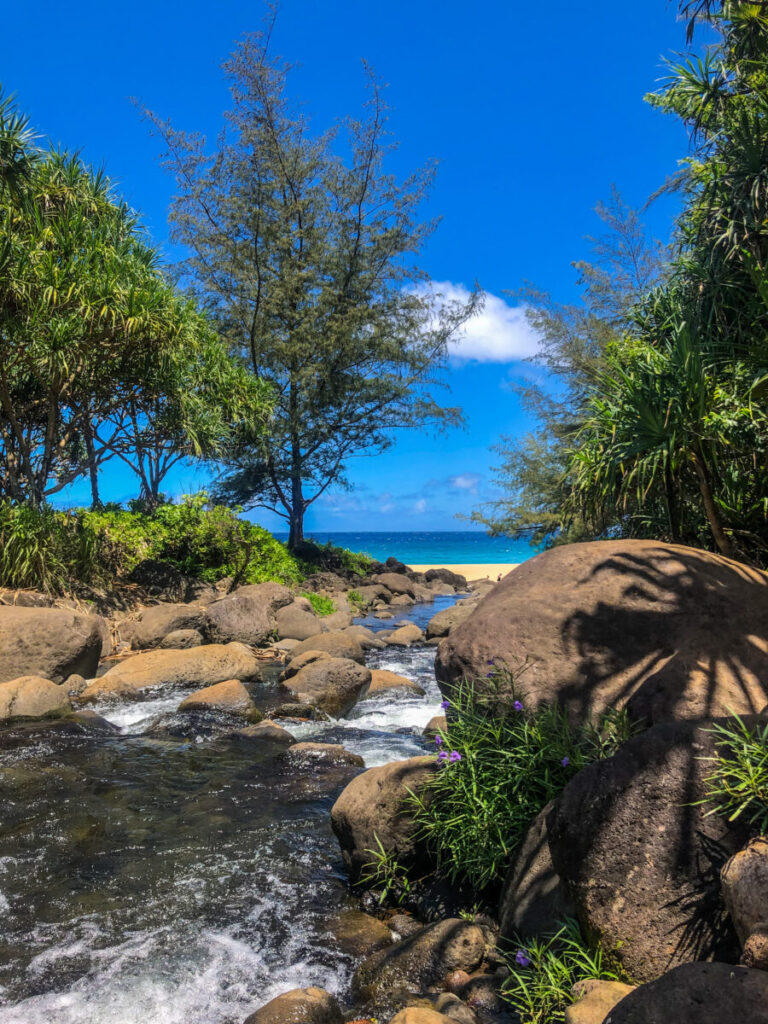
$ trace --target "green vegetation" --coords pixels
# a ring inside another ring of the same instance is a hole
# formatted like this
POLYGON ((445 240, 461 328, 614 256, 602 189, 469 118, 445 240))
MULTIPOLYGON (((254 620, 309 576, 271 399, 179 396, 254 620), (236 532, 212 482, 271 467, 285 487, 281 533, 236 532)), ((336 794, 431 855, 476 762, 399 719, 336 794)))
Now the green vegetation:
POLYGON ((315 614, 321 617, 330 615, 337 610, 333 600, 327 597, 313 592, 303 592, 303 596, 308 599, 315 614))
POLYGON ((365 604, 364 598, 360 592, 356 590, 352 590, 347 593, 347 599, 349 603, 360 611, 364 608, 365 604))
POLYGON ((553 937, 521 940, 516 952, 508 957, 509 975, 503 984, 502 996, 511 1006, 521 1024, 554 1024, 565 1020, 565 1011, 574 1001, 571 989, 577 982, 592 979, 615 981, 626 980, 610 968, 600 947, 590 947, 584 939, 576 921, 569 919, 553 937))
POLYGON ((597 263, 580 267, 586 302, 581 310, 550 309, 546 301, 533 303, 533 322, 543 330, 543 362, 562 378, 564 398, 555 401, 538 394, 541 430, 515 451, 504 450, 502 475, 510 493, 507 502, 488 516, 500 531, 540 524, 540 532, 560 541, 605 536, 644 536, 702 546, 754 563, 768 565, 768 349, 768 189, 766 179, 768 144, 768 9, 747 0, 694 0, 679 5, 692 30, 703 21, 718 40, 700 55, 670 63, 664 88, 648 98, 652 106, 681 120, 690 133, 691 152, 671 186, 682 194, 683 206, 667 258, 645 242, 635 214, 615 206, 609 219, 613 242, 599 241, 597 263))
POLYGON ((306 113, 287 96, 288 65, 268 52, 274 14, 265 32, 244 38, 224 66, 234 103, 225 116, 226 131, 215 141, 177 130, 154 115, 148 115, 166 147, 163 163, 176 180, 170 216, 172 239, 189 253, 181 272, 212 312, 232 351, 258 380, 271 383, 276 402, 268 443, 244 424, 226 460, 230 469, 219 492, 227 502, 276 510, 289 524, 291 548, 302 542, 304 513, 333 483, 343 482, 344 465, 352 455, 386 449, 396 428, 457 423, 459 410, 439 406, 432 394, 452 336, 477 307, 476 295, 466 304, 442 301, 415 262, 435 226, 419 217, 435 174, 433 164, 398 181, 386 168, 393 147, 386 130, 387 114, 379 85, 370 77, 370 94, 363 116, 348 118, 329 132, 313 132, 306 113))
MULTIPOLYGON (((521 700, 514 702, 514 712, 501 716, 493 693, 480 697, 471 683, 465 682, 457 688, 447 713, 448 729, 436 739, 442 766, 425 792, 413 797, 420 834, 436 857, 438 871, 454 882, 465 882, 479 892, 497 887, 533 819, 582 767, 599 758, 610 756, 631 731, 626 714, 609 712, 596 724, 574 726, 561 708, 544 706, 532 710, 525 708, 521 700)), ((504 684, 505 692, 515 681, 507 671, 493 669, 489 683, 504 684)))
POLYGON ((372 858, 363 868, 359 883, 378 895, 379 906, 389 901, 400 905, 411 892, 411 883, 407 871, 397 860, 396 856, 390 851, 386 851, 375 832, 376 849, 366 849, 372 858))
POLYGON ((150 512, 138 505, 132 510, 119 509, 59 511, 49 507, 15 506, 0 502, 0 586, 32 588, 58 594, 68 593, 80 586, 112 586, 145 559, 155 559, 172 565, 188 576, 212 582, 228 577, 236 583, 255 583, 273 580, 290 584, 306 578, 306 567, 266 530, 240 518, 229 508, 209 505, 205 494, 185 498, 180 504, 161 504, 150 512))
POLYGON ((709 813, 719 813, 733 821, 745 814, 757 833, 764 834, 768 829, 768 723, 755 725, 751 728, 737 716, 732 724, 715 724, 712 729, 717 741, 717 755, 712 759, 713 765, 711 773, 704 779, 707 795, 705 802, 711 805, 709 813))

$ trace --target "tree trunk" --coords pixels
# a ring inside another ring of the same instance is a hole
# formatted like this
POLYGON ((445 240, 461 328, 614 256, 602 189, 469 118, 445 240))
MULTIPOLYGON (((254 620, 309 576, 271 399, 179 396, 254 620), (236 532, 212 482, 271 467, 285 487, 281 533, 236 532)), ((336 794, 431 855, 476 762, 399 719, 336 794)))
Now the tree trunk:
POLYGON ((98 468, 95 456, 94 443, 90 420, 86 418, 84 428, 84 439, 88 462, 88 467, 92 498, 92 509, 98 509, 102 507, 99 491, 98 472, 98 468))
POLYGON ((301 475, 295 471, 291 480, 291 507, 289 511, 289 536, 288 545, 291 550, 295 550, 297 546, 303 542, 304 538, 303 521, 305 512, 301 475))
POLYGON ((737 554, 731 541, 725 532, 714 500, 705 461, 701 452, 698 448, 694 448, 693 453, 694 466, 699 480, 700 491, 702 498, 706 515, 717 547, 722 554, 730 558, 737 558, 737 554))

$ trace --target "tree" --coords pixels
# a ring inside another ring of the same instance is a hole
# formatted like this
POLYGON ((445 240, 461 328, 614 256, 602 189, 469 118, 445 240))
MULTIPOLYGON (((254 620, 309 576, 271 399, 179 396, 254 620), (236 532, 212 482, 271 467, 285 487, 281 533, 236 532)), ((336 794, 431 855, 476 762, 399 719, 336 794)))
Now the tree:
POLYGON ((443 303, 414 261, 436 224, 418 219, 434 174, 432 165, 399 182, 383 168, 391 146, 385 133, 386 111, 377 83, 370 77, 370 98, 364 117, 322 134, 313 134, 306 116, 291 105, 286 93, 288 65, 269 55, 269 32, 246 37, 224 65, 234 99, 223 134, 209 152, 204 138, 178 131, 149 113, 152 123, 167 145, 163 163, 176 176, 177 192, 171 211, 172 238, 190 253, 182 265, 183 278, 213 313, 223 335, 257 378, 271 383, 277 400, 268 444, 242 428, 218 492, 243 505, 272 508, 288 521, 292 547, 302 541, 305 510, 333 484, 343 485, 347 459, 386 448, 396 428, 457 423, 459 410, 440 407, 431 394, 449 340, 478 306, 477 294, 467 305, 443 303))

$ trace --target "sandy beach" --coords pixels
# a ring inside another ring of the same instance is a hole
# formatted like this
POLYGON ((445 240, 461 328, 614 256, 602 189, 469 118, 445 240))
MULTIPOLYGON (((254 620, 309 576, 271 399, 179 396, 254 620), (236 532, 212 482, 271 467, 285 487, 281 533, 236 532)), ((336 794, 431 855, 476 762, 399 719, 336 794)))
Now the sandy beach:
POLYGON ((515 568, 516 564, 491 563, 483 564, 452 564, 442 563, 440 564, 413 564, 409 566, 414 572, 425 572, 431 569, 440 568, 446 568, 461 575, 465 576, 468 581, 478 580, 488 578, 495 581, 501 576, 502 577, 515 568))

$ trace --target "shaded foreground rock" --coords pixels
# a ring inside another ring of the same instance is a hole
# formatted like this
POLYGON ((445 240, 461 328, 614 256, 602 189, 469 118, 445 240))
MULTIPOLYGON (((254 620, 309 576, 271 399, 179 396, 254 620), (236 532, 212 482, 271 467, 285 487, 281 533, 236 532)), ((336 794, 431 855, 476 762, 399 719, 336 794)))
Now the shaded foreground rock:
POLYGON ((275 616, 279 609, 292 603, 293 595, 288 587, 275 583, 263 583, 241 587, 209 605, 207 609, 208 630, 209 638, 218 643, 240 642, 254 646, 264 645, 275 630, 276 622, 275 616))
POLYGON ((718 815, 706 815, 707 808, 698 804, 705 796, 704 778, 712 768, 705 759, 715 752, 713 733, 692 723, 670 723, 657 726, 626 742, 612 758, 589 765, 569 782, 546 820, 553 865, 569 889, 577 915, 589 937, 597 939, 620 960, 630 978, 647 981, 686 961, 713 959, 736 962, 740 951, 736 933, 726 914, 720 887, 720 870, 728 858, 745 844, 750 827, 740 819, 730 824, 718 815))
POLYGON ((447 974, 459 970, 473 972, 481 963, 485 954, 486 944, 482 929, 475 924, 456 918, 442 921, 427 927, 366 959, 360 966, 354 976, 352 986, 353 995, 371 1010, 394 1009, 409 993, 425 991, 432 987, 442 987, 447 974))
POLYGON ((304 989, 296 989, 278 996, 252 1014, 245 1020, 244 1024, 343 1024, 343 1017, 336 999, 326 991, 315 987, 304 989))
POLYGON ((424 756, 395 762, 372 768, 358 776, 343 790, 331 811, 331 824, 340 845, 345 866, 354 882, 358 880, 362 868, 372 860, 371 851, 377 849, 378 843, 405 865, 418 862, 424 851, 415 840, 411 809, 408 805, 410 792, 419 793, 437 768, 434 757, 424 756))
POLYGON ((600 981, 596 979, 589 979, 574 986, 573 994, 578 1000, 565 1010, 565 1024, 602 1024, 609 1012, 636 987, 615 981, 600 981))
POLYGON ((36 676, 23 676, 14 680, 0 684, 0 722, 7 722, 22 719, 33 719, 59 716, 70 711, 71 707, 66 687, 54 683, 47 679, 36 676))
POLYGON ((335 717, 340 717, 352 708, 367 690, 371 681, 371 674, 370 670, 350 659, 331 657, 318 659, 306 664, 296 673, 285 678, 281 684, 300 702, 308 703, 335 717))
POLYGON ((101 677, 95 680, 80 694, 78 701, 84 703, 117 696, 139 698, 147 691, 162 686, 207 686, 233 679, 244 681, 260 678, 259 660, 247 647, 237 642, 225 645, 208 645, 188 650, 157 650, 135 655, 119 663, 101 677))
POLYGON ((742 962, 745 966, 768 969, 768 838, 761 836, 750 841, 746 847, 728 860, 721 873, 722 890, 725 904, 743 949, 742 962))
POLYGON ((249 719, 260 719, 261 715, 257 711, 248 691, 238 679, 230 679, 205 688, 194 693, 183 700, 178 708, 178 712, 215 711, 249 719))
POLYGON ((439 645, 435 672, 446 691, 465 674, 484 686, 488 662, 494 659, 512 669, 528 663, 518 685, 531 702, 561 702, 579 716, 628 705, 634 716, 656 722, 674 719, 700 719, 733 713, 759 713, 768 703, 768 577, 763 573, 713 553, 639 539, 565 545, 545 552, 520 565, 480 601, 472 615, 439 645))
POLYGON ((604 1024, 723 1024, 768 1024, 768 973, 721 963, 689 963, 637 988, 618 1003, 605 1018, 604 1024))
POLYGON ((101 654, 106 624, 100 617, 81 614, 70 609, 0 605, 0 683, 26 676, 37 676, 59 684, 75 673, 87 678, 95 674, 101 654))

